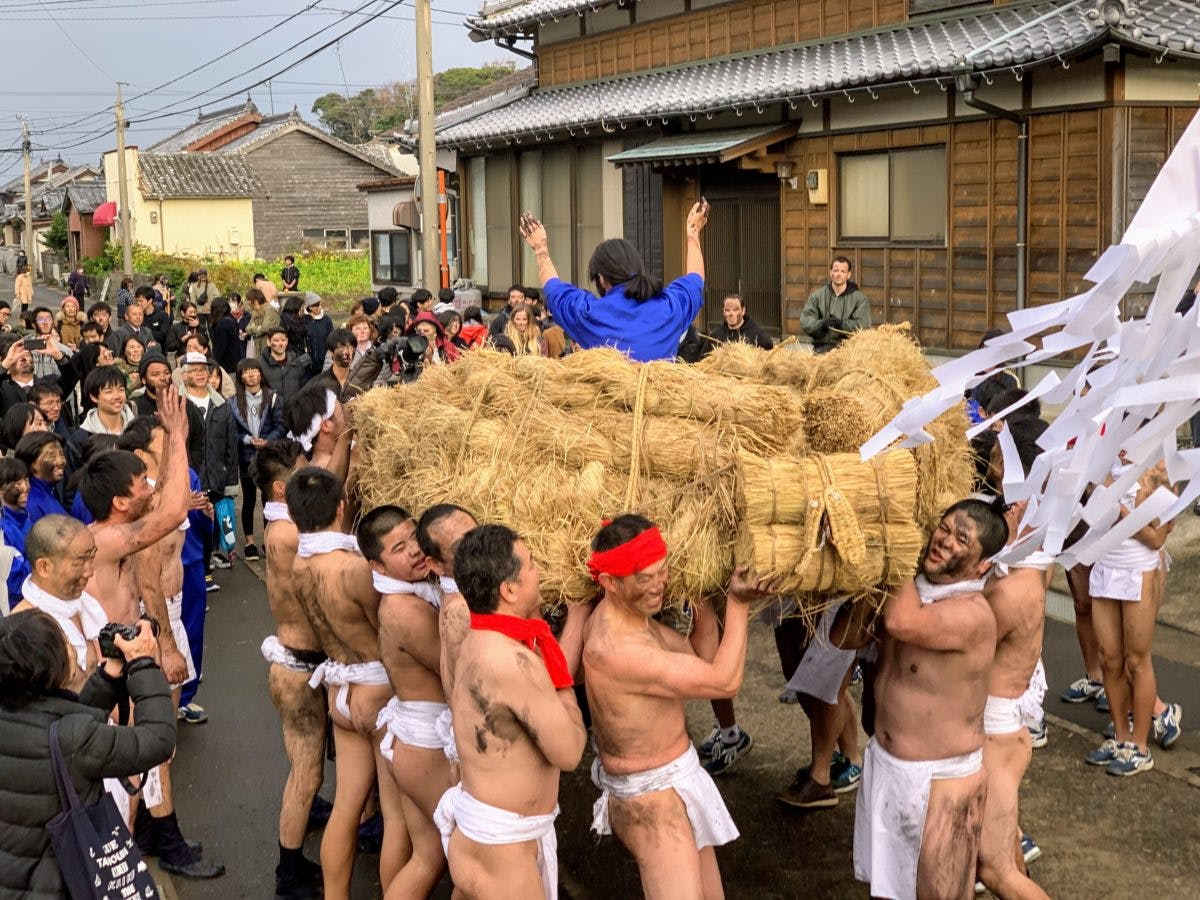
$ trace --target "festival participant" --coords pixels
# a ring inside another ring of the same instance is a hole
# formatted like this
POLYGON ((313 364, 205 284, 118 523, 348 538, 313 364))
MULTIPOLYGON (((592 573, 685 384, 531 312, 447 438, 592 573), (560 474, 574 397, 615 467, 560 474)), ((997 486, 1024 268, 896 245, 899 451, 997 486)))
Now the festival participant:
MULTIPOLYGON (((192 500, 188 488, 186 449, 187 421, 182 398, 169 391, 160 396, 158 416, 163 431, 158 502, 152 506, 155 490, 149 483, 145 463, 132 452, 117 450, 96 455, 83 466, 79 490, 94 521, 89 527, 96 542, 95 568, 86 590, 102 602, 108 621, 130 624, 140 616, 139 598, 146 603, 146 612, 159 621, 162 668, 169 683, 180 684, 187 680, 187 662, 177 645, 162 592, 144 584, 140 576, 146 571, 135 555, 171 534, 184 522, 192 500)), ((158 851, 163 870, 186 877, 213 878, 224 874, 224 867, 204 860, 199 849, 183 839, 174 811, 153 819, 149 845, 158 851)), ((163 783, 163 803, 150 811, 170 809, 169 780, 163 783)))
MULTIPOLYGON (((996 651, 988 683, 988 694, 984 711, 984 767, 986 775, 986 798, 979 848, 978 872, 980 881, 997 896, 1005 898, 1046 898, 1047 894, 1031 880, 1018 863, 1021 836, 1018 813, 1020 784, 1032 758, 1032 741, 1023 705, 1041 665, 1046 593, 1053 558, 1038 550, 1014 565, 996 564, 983 591, 996 620, 996 651)), ((1007 424, 1023 468, 1027 472, 1041 451, 1035 440, 1047 427, 1040 419, 1022 419, 1007 424)), ((991 484, 999 486, 1004 484, 1004 459, 999 444, 991 452, 988 476, 991 484)), ((1027 504, 1023 501, 1008 506, 1005 517, 1010 536, 1015 541, 1027 504)), ((1040 683, 1044 693, 1044 673, 1040 683)))
POLYGON ((680 337, 702 307, 705 269, 700 237, 709 213, 709 205, 703 198, 687 213, 685 275, 664 287, 659 279, 649 273, 636 247, 625 239, 608 239, 595 249, 588 267, 589 278, 600 292, 600 297, 560 280, 550 255, 545 227, 528 211, 521 216, 519 231, 534 254, 547 306, 556 321, 584 348, 613 346, 640 362, 676 358, 680 337))
POLYGON ((26 434, 17 442, 13 456, 27 466, 30 476, 26 510, 31 526, 46 515, 67 515, 66 510, 59 501, 58 490, 66 469, 66 458, 63 448, 63 440, 53 431, 34 431, 26 434))
POLYGON ((289 763, 289 773, 282 795, 278 825, 279 860, 276 870, 276 896, 288 900, 304 900, 321 882, 321 868, 302 855, 309 814, 323 780, 327 713, 325 695, 308 684, 314 671, 327 657, 296 593, 294 575, 299 535, 286 507, 286 486, 294 471, 305 463, 301 446, 291 439, 270 441, 257 450, 249 470, 264 498, 264 548, 267 570, 266 585, 268 601, 276 626, 275 633, 262 641, 262 654, 269 663, 268 691, 281 720, 285 750, 289 763))
MULTIPOLYGON (((26 539, 31 527, 26 510, 29 487, 28 470, 24 463, 12 458, 0 457, 0 526, 3 532, 3 542, 14 554, 6 581, 9 607, 13 606, 22 598, 22 587, 30 572, 26 551, 26 539)), ((8 608, 2 608, 0 615, 7 614, 8 608)))
MULTIPOLYGON (((875 681, 874 733, 866 749, 855 820, 854 865, 856 878, 870 884, 872 896, 894 898, 969 896, 973 885, 986 785, 982 769, 983 717, 996 641, 996 622, 982 591, 992 558, 1008 540, 1006 521, 986 502, 965 499, 947 509, 926 545, 917 577, 894 590, 882 609, 883 636, 875 681)), ((842 640, 835 624, 834 637, 843 647, 868 643, 868 628, 854 629, 842 640)))
POLYGON ((384 818, 384 841, 380 859, 380 884, 389 885, 408 854, 402 816, 398 818, 394 783, 379 750, 378 715, 393 693, 385 669, 379 658, 378 619, 379 595, 374 588, 370 568, 362 556, 354 536, 335 530, 343 519, 345 503, 342 482, 327 470, 308 465, 292 474, 285 491, 288 512, 299 531, 293 586, 328 658, 315 669, 309 683, 315 688, 325 682, 334 736, 337 785, 333 809, 323 836, 321 852, 325 896, 332 899, 348 897, 360 818, 379 772, 380 803, 384 818))
POLYGON ((37 608, 48 614, 56 621, 74 650, 75 668, 68 688, 78 692, 101 661, 97 639, 100 630, 107 622, 103 606, 85 590, 93 571, 96 546, 92 535, 82 523, 66 515, 53 514, 43 517, 26 536, 25 551, 29 566, 29 576, 22 589, 23 600, 13 611, 37 608))
POLYGON ((556 815, 560 771, 572 771, 581 760, 586 734, 567 663, 547 624, 540 617, 539 574, 521 537, 503 525, 481 525, 461 537, 454 555, 455 578, 471 613, 471 628, 458 650, 455 687, 449 698, 463 781, 445 792, 434 812, 458 896, 470 898, 557 896, 556 815))
POLYGON ((344 408, 335 395, 333 382, 327 378, 317 377, 284 404, 284 424, 288 429, 288 437, 300 443, 311 465, 329 470, 342 481, 347 478, 351 437, 351 430, 347 428, 344 408))
POLYGON ((380 750, 400 791, 402 814, 412 840, 413 855, 385 890, 398 897, 426 897, 432 892, 447 867, 439 833, 432 819, 439 800, 454 782, 437 723, 447 707, 440 677, 439 611, 442 595, 441 587, 430 581, 428 563, 416 539, 416 521, 402 508, 383 504, 364 516, 356 531, 361 551, 371 565, 373 584, 382 597, 379 608, 379 640, 381 657, 395 695, 381 712, 376 725, 384 730, 380 750))
POLYGON ((685 638, 650 617, 661 611, 668 573, 667 547, 656 525, 640 515, 624 514, 603 525, 593 542, 588 568, 604 595, 585 629, 583 663, 598 755, 591 776, 603 793, 595 805, 592 829, 600 834, 615 833, 638 862, 643 890, 648 898, 679 896, 714 898, 724 896, 714 848, 737 839, 738 832, 710 775, 704 771, 686 731, 685 702, 689 699, 731 698, 742 683, 747 642, 749 603, 770 593, 768 583, 748 580, 744 568, 734 573, 727 597, 725 630, 712 662, 701 659, 685 638))

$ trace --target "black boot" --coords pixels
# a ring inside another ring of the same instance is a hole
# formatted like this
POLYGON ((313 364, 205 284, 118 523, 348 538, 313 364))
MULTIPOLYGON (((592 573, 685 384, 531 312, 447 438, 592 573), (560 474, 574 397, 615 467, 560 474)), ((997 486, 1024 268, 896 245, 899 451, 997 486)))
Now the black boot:
POLYGON ((180 831, 175 814, 155 819, 160 867, 166 872, 188 878, 207 879, 219 877, 225 874, 225 866, 205 861, 200 853, 185 841, 180 831))
POLYGON ((310 812, 307 827, 309 831, 321 829, 325 826, 329 819, 332 811, 332 804, 317 793, 314 798, 310 808, 310 812))
POLYGON ((134 837, 140 851, 144 857, 157 855, 157 849, 156 830, 154 826, 154 821, 150 815, 145 803, 139 803, 136 812, 134 822, 134 837))
POLYGON ((279 864, 276 869, 276 900, 309 900, 320 895, 322 891, 322 871, 320 866, 304 857, 302 848, 289 849, 279 845, 279 864))

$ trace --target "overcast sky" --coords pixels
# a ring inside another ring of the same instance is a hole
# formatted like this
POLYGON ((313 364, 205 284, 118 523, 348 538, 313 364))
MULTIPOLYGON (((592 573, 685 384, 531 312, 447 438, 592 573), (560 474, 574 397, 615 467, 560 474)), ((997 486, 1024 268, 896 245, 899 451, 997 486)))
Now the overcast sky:
MULTIPOLYGON (((274 73, 368 18, 343 12, 361 9, 365 14, 388 9, 392 0, 67 0, 0 0, 0 32, 4 38, 6 78, 0 88, 0 149, 20 146, 20 113, 29 116, 35 160, 60 156, 74 163, 97 162, 104 151, 115 147, 112 106, 116 81, 126 82, 127 143, 145 146, 195 120, 198 104, 214 109, 242 102, 248 86, 274 73), (137 99, 131 98, 203 65, 174 84, 137 99), (238 45, 275 26, 272 32, 237 51, 238 45)), ((315 98, 329 91, 350 92, 415 77, 415 40, 411 0, 406 0, 339 42, 281 75, 250 93, 262 112, 283 112, 297 106, 307 120, 317 122, 310 110, 315 98)), ((472 43, 463 24, 464 14, 478 12, 482 0, 433 0, 434 70, 504 60, 524 64, 522 59, 490 43, 472 43)), ((0 176, 19 171, 20 153, 1 153, 0 176)))

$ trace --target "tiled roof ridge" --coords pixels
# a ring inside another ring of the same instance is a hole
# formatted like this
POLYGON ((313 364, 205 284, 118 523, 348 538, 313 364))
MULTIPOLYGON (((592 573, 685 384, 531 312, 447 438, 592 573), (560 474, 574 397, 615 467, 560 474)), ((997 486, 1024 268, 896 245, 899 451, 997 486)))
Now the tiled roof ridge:
MULTIPOLYGON (((533 24, 543 24, 613 5, 620 0, 517 0, 488 13, 488 7, 502 5, 498 3, 485 3, 478 14, 466 17, 466 24, 470 29, 489 35, 513 33, 533 24)), ((625 0, 631 4, 638 0, 625 0)))

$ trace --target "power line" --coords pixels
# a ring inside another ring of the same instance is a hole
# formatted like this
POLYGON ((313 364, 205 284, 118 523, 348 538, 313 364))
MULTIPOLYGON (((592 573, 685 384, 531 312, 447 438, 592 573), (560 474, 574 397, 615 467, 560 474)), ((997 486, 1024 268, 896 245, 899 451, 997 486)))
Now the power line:
POLYGON ((58 20, 54 16, 50 11, 46 4, 45 0, 39 0, 41 6, 46 15, 67 39, 92 66, 109 80, 114 81, 116 80, 103 69, 74 39, 58 20))

